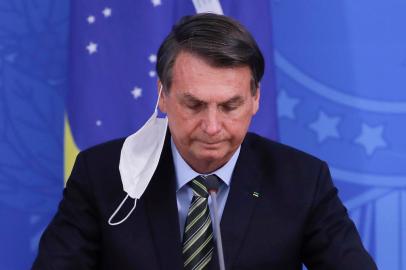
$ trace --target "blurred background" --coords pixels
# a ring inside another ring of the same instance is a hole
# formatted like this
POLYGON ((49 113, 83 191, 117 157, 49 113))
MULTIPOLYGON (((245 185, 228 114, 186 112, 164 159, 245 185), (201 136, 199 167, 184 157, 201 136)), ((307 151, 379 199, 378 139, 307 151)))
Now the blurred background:
POLYGON ((183 15, 210 10, 234 17, 246 25, 256 38, 266 58, 266 73, 261 85, 261 107, 252 124, 251 130, 308 152, 328 162, 340 195, 359 231, 366 247, 382 270, 406 270, 406 2, 402 0, 379 1, 375 0, 305 0, 256 0, 252 1, 214 0, 87 0, 0 0, 0 270, 29 269, 36 254, 39 238, 55 212, 62 195, 63 186, 77 152, 98 143, 134 133, 153 112, 157 94, 155 65, 157 48, 173 24, 183 15))

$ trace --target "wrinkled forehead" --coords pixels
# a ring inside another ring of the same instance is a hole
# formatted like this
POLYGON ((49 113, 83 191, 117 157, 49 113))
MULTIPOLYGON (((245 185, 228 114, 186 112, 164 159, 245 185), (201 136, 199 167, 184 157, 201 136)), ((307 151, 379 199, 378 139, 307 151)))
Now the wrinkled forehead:
POLYGON ((206 99, 216 97, 223 99, 227 99, 237 95, 243 96, 250 92, 251 73, 249 67, 245 66, 239 67, 216 67, 211 65, 206 61, 200 57, 187 53, 181 53, 178 57, 174 65, 171 88, 170 90, 180 94, 196 97, 200 99, 206 99))

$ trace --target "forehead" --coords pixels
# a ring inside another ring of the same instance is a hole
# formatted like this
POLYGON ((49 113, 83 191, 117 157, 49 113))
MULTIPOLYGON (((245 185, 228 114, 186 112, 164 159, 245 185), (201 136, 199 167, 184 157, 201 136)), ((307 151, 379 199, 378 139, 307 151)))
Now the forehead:
POLYGON ((250 93, 251 72, 248 66, 236 67, 215 67, 211 65, 203 58, 187 52, 181 52, 177 57, 174 64, 172 74, 172 82, 170 92, 176 95, 189 94, 203 100, 209 100, 214 98, 219 99, 226 99, 237 95, 244 96, 249 95, 250 93))

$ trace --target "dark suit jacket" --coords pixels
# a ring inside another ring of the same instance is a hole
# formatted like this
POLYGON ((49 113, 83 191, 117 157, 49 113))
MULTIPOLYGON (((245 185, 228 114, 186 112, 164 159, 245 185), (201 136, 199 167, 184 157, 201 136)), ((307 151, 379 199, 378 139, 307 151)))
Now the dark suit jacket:
MULTIPOLYGON (((339 198, 325 163, 304 153, 252 134, 247 134, 234 170, 229 194, 221 222, 226 269, 300 269, 303 261, 309 269, 376 269, 375 264, 363 247, 356 230, 339 198), (252 195, 256 191, 259 197, 252 195)), ((123 190, 118 167, 123 140, 118 140, 94 147, 79 154, 56 215, 44 233, 40 242, 39 254, 32 268, 41 270, 86 269, 166 269, 171 270, 182 269, 181 246, 175 188, 175 175, 168 135, 157 169, 146 191, 138 202, 135 210, 127 221, 117 226, 109 226, 107 221, 126 194, 123 190)), ((133 205, 133 200, 128 200, 115 220, 125 216, 133 205)), ((217 257, 212 260, 212 269, 216 269, 217 257)))

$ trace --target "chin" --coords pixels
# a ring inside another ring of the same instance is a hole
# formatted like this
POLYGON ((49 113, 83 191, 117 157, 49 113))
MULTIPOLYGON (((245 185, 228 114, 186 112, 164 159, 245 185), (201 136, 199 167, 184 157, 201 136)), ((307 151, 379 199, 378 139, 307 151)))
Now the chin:
POLYGON ((209 162, 217 161, 221 161, 225 159, 226 154, 217 150, 209 150, 205 149, 205 150, 198 151, 195 156, 199 159, 198 160, 209 162))

